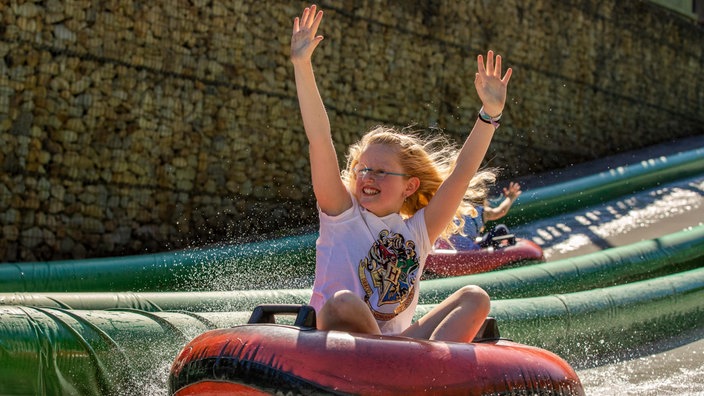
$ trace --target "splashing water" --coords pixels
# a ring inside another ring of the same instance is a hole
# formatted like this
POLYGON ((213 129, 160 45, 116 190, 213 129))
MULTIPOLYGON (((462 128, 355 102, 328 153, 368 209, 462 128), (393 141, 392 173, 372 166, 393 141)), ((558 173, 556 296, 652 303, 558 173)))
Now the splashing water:
POLYGON ((662 351, 597 367, 577 371, 585 389, 586 395, 639 395, 704 395, 704 382, 700 381, 704 373, 704 331, 699 330, 683 345, 671 348, 666 341, 664 347, 659 347, 662 351))

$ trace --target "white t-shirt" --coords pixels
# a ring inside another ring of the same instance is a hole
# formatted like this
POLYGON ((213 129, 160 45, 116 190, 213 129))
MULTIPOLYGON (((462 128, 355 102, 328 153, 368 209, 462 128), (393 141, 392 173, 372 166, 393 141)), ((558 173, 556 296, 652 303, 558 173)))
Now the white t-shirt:
POLYGON ((409 219, 404 219, 397 213, 380 218, 360 206, 352 195, 353 206, 339 216, 329 216, 320 211, 320 234, 316 244, 316 273, 310 304, 318 311, 336 291, 349 290, 357 294, 366 302, 376 319, 383 334, 398 334, 410 326, 418 301, 420 279, 427 255, 431 248, 422 209, 409 219))

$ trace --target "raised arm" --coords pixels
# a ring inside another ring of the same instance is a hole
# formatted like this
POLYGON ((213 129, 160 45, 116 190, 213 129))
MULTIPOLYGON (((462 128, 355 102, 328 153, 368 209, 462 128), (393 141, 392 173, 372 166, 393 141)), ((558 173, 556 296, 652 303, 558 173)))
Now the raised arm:
POLYGON ((498 220, 506 215, 514 202, 522 192, 521 189, 520 184, 516 182, 510 182, 509 187, 503 189, 505 198, 497 207, 491 207, 485 206, 483 213, 484 221, 498 220))
MULTIPOLYGON (((431 240, 435 240, 453 218, 466 192, 470 181, 479 168, 489 146, 495 130, 495 125, 481 121, 477 118, 473 128, 458 155, 455 168, 451 174, 443 183, 425 210, 425 217, 428 234, 431 240)), ((477 72, 475 76, 475 87, 478 95, 483 104, 483 112, 492 117, 500 116, 504 108, 508 83, 512 74, 512 69, 508 69, 502 78, 501 56, 494 57, 493 51, 489 51, 487 57, 485 66, 483 56, 479 55, 477 59, 477 72)))
POLYGON ((305 130, 309 143, 309 150, 313 188, 320 209, 325 213, 331 215, 338 215, 351 206, 351 199, 340 177, 340 170, 332 139, 329 120, 316 83, 311 60, 314 50, 323 39, 322 35, 316 35, 323 16, 323 11, 316 12, 316 5, 304 9, 301 17, 296 17, 294 21, 291 43, 291 60, 293 64, 299 104, 305 130))

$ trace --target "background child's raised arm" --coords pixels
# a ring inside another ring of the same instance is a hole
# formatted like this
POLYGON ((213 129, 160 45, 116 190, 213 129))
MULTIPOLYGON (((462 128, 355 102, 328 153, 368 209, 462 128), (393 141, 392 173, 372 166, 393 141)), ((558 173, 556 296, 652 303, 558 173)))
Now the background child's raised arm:
POLYGON ((309 143, 309 150, 313 188, 320 209, 325 213, 331 215, 336 215, 341 213, 352 205, 351 199, 340 177, 340 172, 336 153, 332 139, 329 120, 315 80, 311 59, 314 50, 323 39, 322 35, 317 35, 317 30, 322 20, 323 11, 316 12, 316 5, 304 9, 301 17, 296 17, 294 21, 291 43, 291 60, 294 66, 295 78, 300 108, 304 126, 309 143))

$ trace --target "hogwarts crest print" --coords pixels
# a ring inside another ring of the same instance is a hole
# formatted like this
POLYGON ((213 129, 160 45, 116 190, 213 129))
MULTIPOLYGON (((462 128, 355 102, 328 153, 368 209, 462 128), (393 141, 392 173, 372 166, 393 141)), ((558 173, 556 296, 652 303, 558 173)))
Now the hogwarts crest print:
POLYGON ((359 264, 359 278, 365 293, 364 299, 376 319, 382 321, 388 321, 402 312, 412 303, 418 279, 419 261, 415 248, 415 241, 406 241, 402 235, 384 230, 379 233, 378 238, 371 247, 367 256, 359 264))

